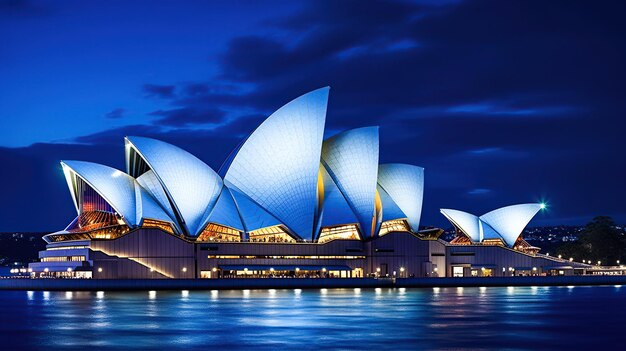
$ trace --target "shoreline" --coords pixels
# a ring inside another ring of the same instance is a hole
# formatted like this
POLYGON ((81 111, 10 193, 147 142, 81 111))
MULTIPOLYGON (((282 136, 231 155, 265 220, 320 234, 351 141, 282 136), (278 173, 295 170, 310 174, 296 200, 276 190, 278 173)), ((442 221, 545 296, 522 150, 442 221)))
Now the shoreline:
POLYGON ((575 286, 626 285, 626 276, 554 276, 550 277, 492 277, 432 278, 380 278, 274 278, 192 279, 0 279, 0 290, 51 291, 121 291, 154 290, 235 290, 258 289, 318 289, 327 288, 331 289, 340 288, 421 288, 444 287, 496 287, 519 286, 575 286))

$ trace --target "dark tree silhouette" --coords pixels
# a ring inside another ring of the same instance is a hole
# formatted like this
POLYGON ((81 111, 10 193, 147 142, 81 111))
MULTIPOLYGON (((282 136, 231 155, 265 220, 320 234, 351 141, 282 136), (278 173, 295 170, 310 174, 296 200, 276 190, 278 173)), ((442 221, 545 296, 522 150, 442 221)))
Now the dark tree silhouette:
POLYGON ((557 253, 566 258, 572 257, 577 261, 585 260, 586 261, 591 260, 595 265, 599 260, 602 265, 616 265, 618 260, 622 261, 626 252, 626 241, 622 233, 611 218, 606 216, 598 216, 586 225, 584 230, 579 236, 578 241, 566 244, 557 249, 557 253))

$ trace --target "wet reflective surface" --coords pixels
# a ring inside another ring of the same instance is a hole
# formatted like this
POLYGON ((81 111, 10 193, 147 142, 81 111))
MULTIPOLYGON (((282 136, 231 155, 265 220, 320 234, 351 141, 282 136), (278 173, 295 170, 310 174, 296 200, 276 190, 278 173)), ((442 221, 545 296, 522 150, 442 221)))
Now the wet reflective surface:
POLYGON ((153 349, 257 349, 264 350, 287 349, 365 349, 369 350, 440 349, 584 349, 609 347, 623 349, 626 338, 626 286, 599 287, 432 288, 428 289, 356 289, 133 292, 46 292, 0 291, 0 349, 6 350, 51 348, 76 350, 153 349))

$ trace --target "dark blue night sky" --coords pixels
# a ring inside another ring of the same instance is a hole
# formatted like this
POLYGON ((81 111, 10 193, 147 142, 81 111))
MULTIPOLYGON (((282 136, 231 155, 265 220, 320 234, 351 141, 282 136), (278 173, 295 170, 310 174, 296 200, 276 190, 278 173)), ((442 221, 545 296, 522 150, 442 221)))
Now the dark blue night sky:
POLYGON ((217 170, 230 151, 271 112, 302 93, 327 85, 332 86, 326 133, 367 125, 381 125, 381 161, 410 163, 426 167, 426 190, 422 225, 446 225, 437 208, 450 207, 481 214, 500 206, 523 202, 548 201, 550 208, 530 224, 581 224, 602 213, 626 223, 626 140, 626 36, 626 2, 528 1, 315 1, 309 2, 209 1, 0 1, 0 192, 2 200, 0 230, 60 230, 76 215, 58 161, 73 158, 124 168, 123 137, 128 134, 155 137, 186 148, 217 170))

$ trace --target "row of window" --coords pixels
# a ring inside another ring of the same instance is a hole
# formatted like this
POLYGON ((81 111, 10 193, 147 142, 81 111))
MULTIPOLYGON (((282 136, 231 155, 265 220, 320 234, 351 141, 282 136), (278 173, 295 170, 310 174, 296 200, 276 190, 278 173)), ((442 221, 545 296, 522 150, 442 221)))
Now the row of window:
POLYGON ((87 246, 59 246, 61 247, 57 247, 47 248, 46 251, 61 250, 80 249, 85 249, 89 247, 87 246))
POLYGON ((211 259, 364 259, 366 256, 280 256, 258 255, 209 255, 208 258, 211 259))
POLYGON ((41 259, 41 262, 65 262, 70 261, 81 262, 86 260, 85 256, 54 256, 52 257, 45 257, 41 259))

